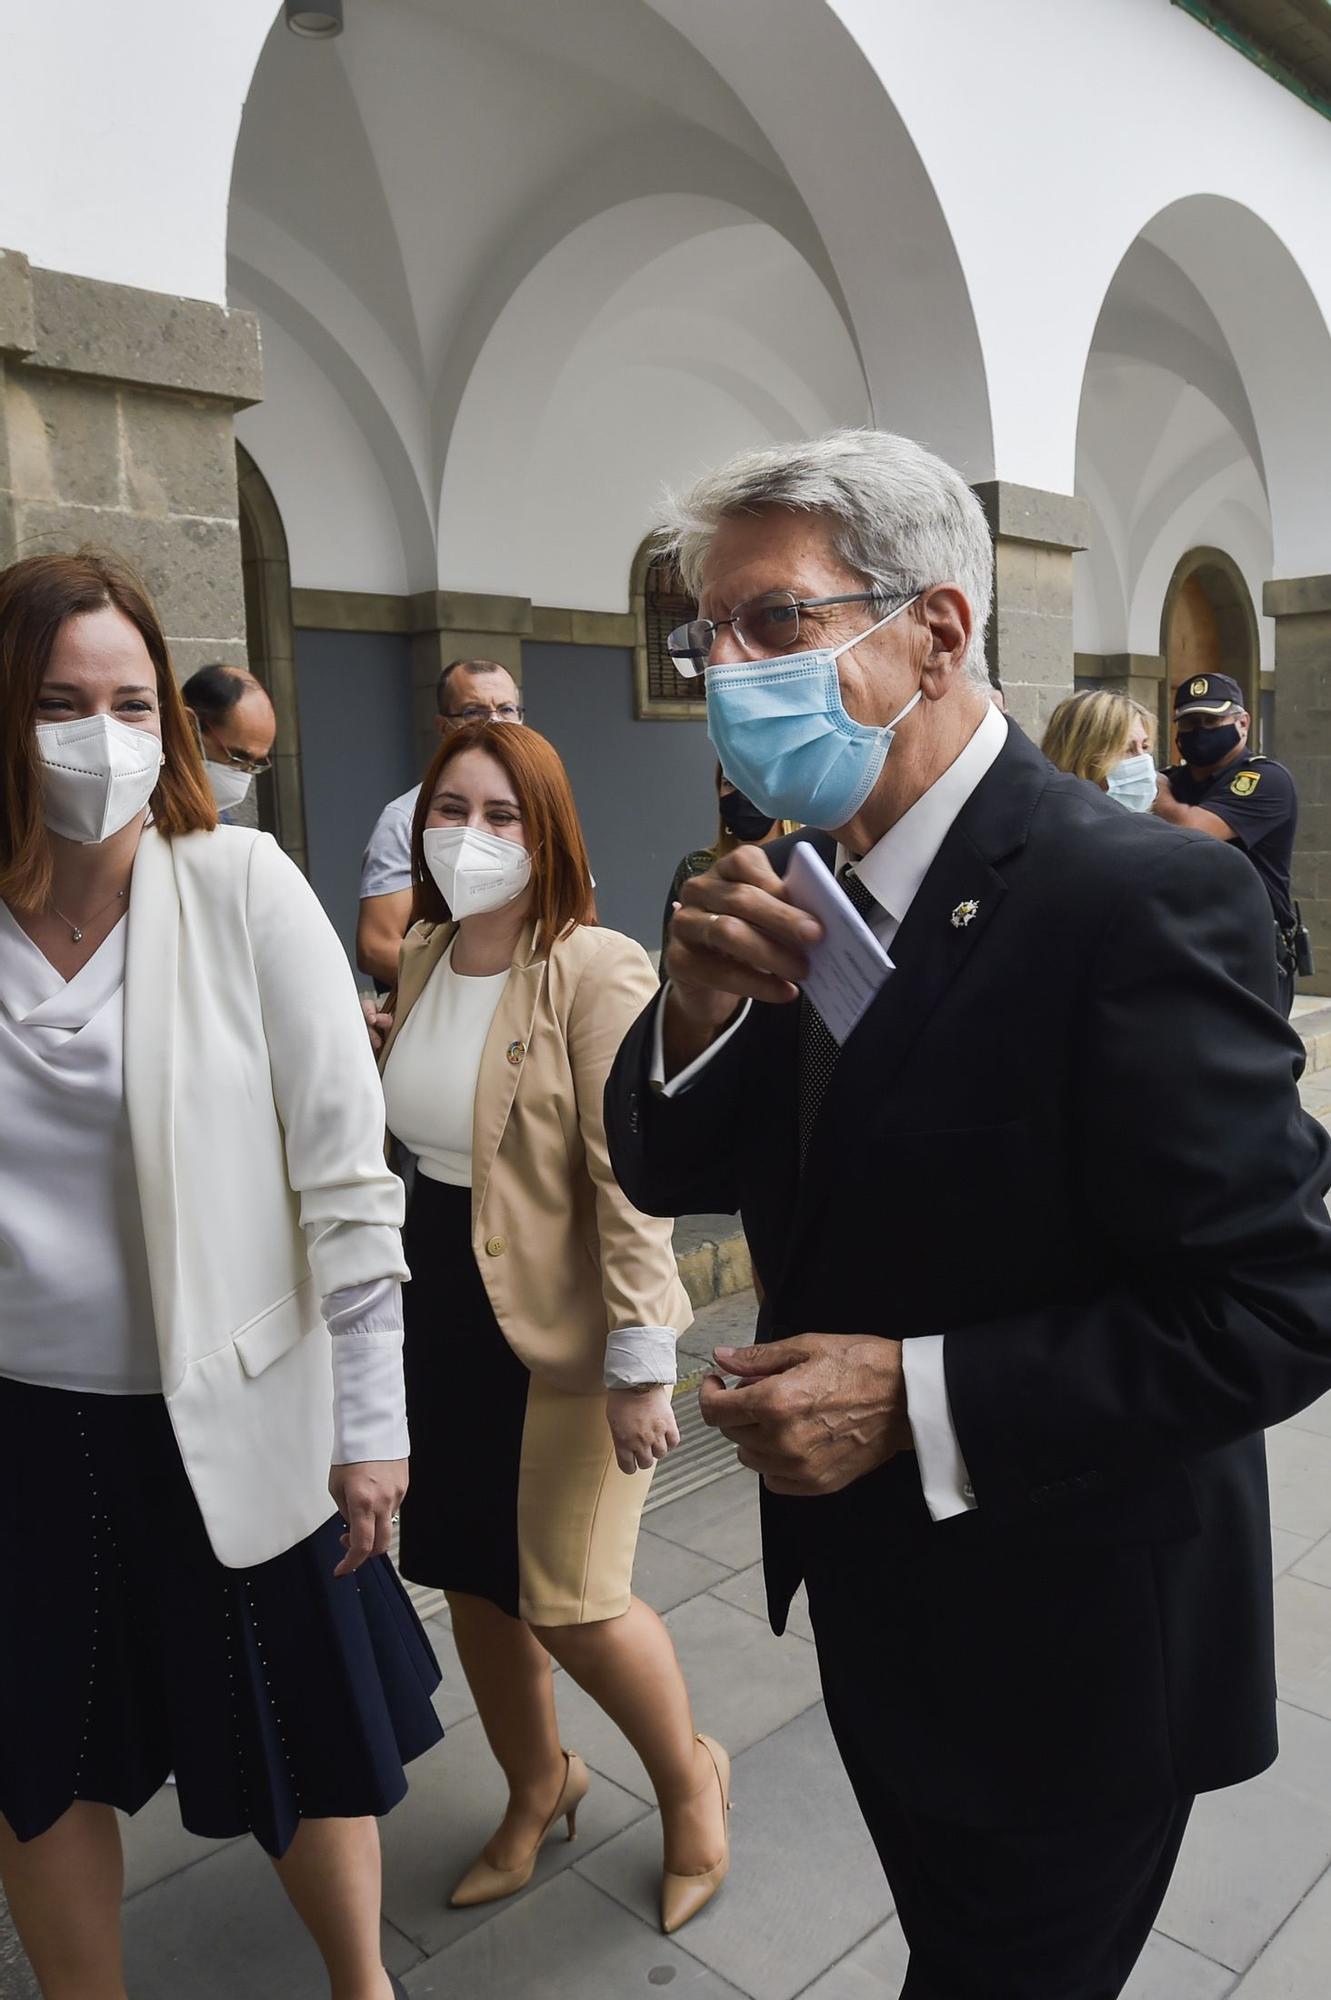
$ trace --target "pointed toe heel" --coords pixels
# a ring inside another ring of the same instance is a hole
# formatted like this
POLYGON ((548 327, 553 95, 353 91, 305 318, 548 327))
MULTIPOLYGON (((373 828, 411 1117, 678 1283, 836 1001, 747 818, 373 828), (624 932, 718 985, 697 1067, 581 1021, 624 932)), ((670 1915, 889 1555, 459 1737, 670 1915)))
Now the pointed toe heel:
POLYGON ((457 1884, 449 1898, 451 1907, 464 1908, 501 1900, 517 1893, 531 1881, 541 1848, 561 1817, 567 1821, 567 1838, 575 1840, 578 1810, 589 1789, 590 1780, 585 1762, 575 1753, 565 1752, 566 1775, 559 1799, 531 1852, 515 1867, 504 1869, 493 1865, 483 1853, 457 1884))
POLYGON ((730 1758, 724 1748, 709 1736, 699 1735, 697 1740, 706 1750, 715 1770, 723 1808, 724 1850, 719 1862, 706 1871, 684 1875, 663 1870, 661 1894, 661 1928, 664 1935, 672 1935, 698 1914, 715 1896, 729 1872, 731 1859, 729 1818, 732 1807, 730 1792, 731 1772, 730 1758))

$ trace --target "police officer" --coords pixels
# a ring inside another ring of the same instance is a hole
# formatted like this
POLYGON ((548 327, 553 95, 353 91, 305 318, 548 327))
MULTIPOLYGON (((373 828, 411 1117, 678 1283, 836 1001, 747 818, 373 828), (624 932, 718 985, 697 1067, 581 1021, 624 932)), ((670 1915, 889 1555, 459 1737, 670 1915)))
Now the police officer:
POLYGON ((1241 846, 1263 880, 1273 911, 1280 1000, 1287 1016, 1293 1002, 1298 928, 1289 879, 1299 803, 1291 774, 1279 762, 1247 751, 1250 720, 1239 683, 1227 675, 1211 672, 1179 683, 1174 700, 1175 735, 1183 761, 1160 774, 1155 813, 1173 824, 1187 826, 1241 846))

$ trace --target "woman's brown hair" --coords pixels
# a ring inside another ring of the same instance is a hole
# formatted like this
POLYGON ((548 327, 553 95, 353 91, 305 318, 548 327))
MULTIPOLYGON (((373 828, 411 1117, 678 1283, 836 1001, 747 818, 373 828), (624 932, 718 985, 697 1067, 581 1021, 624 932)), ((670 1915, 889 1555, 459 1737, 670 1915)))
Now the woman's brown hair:
POLYGON ((521 724, 486 720, 464 725, 446 734, 428 769, 415 811, 412 840, 413 922, 449 920, 450 913, 438 887, 424 864, 423 834, 434 796, 450 763, 470 750, 480 749, 500 762, 513 787, 524 824, 524 839, 532 860, 533 911, 537 940, 546 947, 578 925, 597 922, 589 861, 567 772, 555 748, 536 731, 521 724))
POLYGON ((112 555, 84 550, 73 554, 29 556, 0 571, 0 897, 27 911, 45 907, 51 887, 51 856, 43 812, 43 780, 36 735, 40 691, 58 633, 68 619, 113 606, 137 628, 154 665, 165 761, 150 803, 155 830, 168 837, 215 828, 218 819, 198 744, 175 680, 159 618, 145 587, 127 565, 112 555))

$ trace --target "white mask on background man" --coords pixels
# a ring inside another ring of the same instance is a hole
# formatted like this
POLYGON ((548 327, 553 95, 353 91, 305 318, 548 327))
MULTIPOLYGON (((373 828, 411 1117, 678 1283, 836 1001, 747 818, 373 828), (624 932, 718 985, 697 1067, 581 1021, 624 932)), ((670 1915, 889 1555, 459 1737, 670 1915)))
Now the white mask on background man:
POLYGON ((531 879, 531 856, 521 844, 470 827, 466 828, 428 828, 422 837, 425 864, 455 920, 503 908, 521 895, 531 879))
POLYGON ((147 729, 128 726, 104 714, 36 726, 37 747, 43 770, 45 823, 53 832, 80 844, 99 844, 124 828, 148 805, 162 769, 163 751, 161 740, 147 729))
POLYGON ((253 780, 252 775, 231 764, 221 764, 206 759, 204 767, 219 811, 229 811, 240 805, 249 794, 253 780))
POLYGON ((1106 774, 1107 793, 1128 810, 1142 812, 1149 810, 1154 804, 1157 794, 1157 775, 1154 760, 1149 752, 1123 757, 1106 774))

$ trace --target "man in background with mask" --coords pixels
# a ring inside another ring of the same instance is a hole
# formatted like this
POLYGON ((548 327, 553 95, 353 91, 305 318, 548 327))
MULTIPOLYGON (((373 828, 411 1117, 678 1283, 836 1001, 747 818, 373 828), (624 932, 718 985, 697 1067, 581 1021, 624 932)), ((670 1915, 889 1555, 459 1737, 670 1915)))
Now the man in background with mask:
MULTIPOLYGON (((382 990, 396 986, 399 950, 410 921, 412 898, 411 863, 411 830, 420 788, 415 786, 386 805, 371 834, 363 859, 356 943, 357 965, 382 990)), ((487 719, 520 723, 525 719, 519 691, 509 671, 498 662, 480 658, 455 660, 441 669, 436 686, 436 727, 441 735, 468 722, 487 719)))
POLYGON ((1225 674, 1211 673, 1181 681, 1174 695, 1175 732, 1182 762, 1161 773, 1154 811, 1162 819, 1234 844, 1245 853, 1262 880, 1273 915, 1280 1004, 1287 1017, 1292 1009, 1296 971, 1297 920, 1291 894, 1291 864, 1298 814, 1297 792, 1290 772, 1276 761, 1247 751, 1251 720, 1238 682, 1225 674))
POLYGON ((909 2000, 1107 2000, 1120 1993, 1161 1906, 1195 1794, 1257 1773, 1276 1755, 1269 1523, 1262 1432, 1331 1385, 1331 1143, 1298 1103, 1296 1040, 1279 1016, 1260 883, 1225 844, 1165 828, 1053 768, 992 703, 982 651, 994 567, 985 516, 962 476, 909 439, 854 431, 741 455, 673 504, 673 547, 700 615, 670 639, 686 671, 705 668, 709 733, 726 772, 756 807, 807 829, 764 850, 746 844, 682 887, 661 992, 628 1034, 608 1081, 605 1112, 616 1174, 632 1203, 654 1214, 740 1211, 764 1294, 753 1348, 718 1349, 702 1410, 760 1476, 768 1606, 779 1632, 800 1579, 807 1583, 829 1720, 890 1883, 910 1952, 909 2000), (800 988, 826 934, 788 891, 819 855, 893 962, 842 1045, 800 988))
POLYGON ((254 777, 268 770, 277 727, 275 709, 263 685, 246 670, 226 664, 210 664, 198 670, 182 687, 183 698, 195 721, 205 761, 205 768, 223 824, 258 825, 257 813, 250 795, 254 777))

